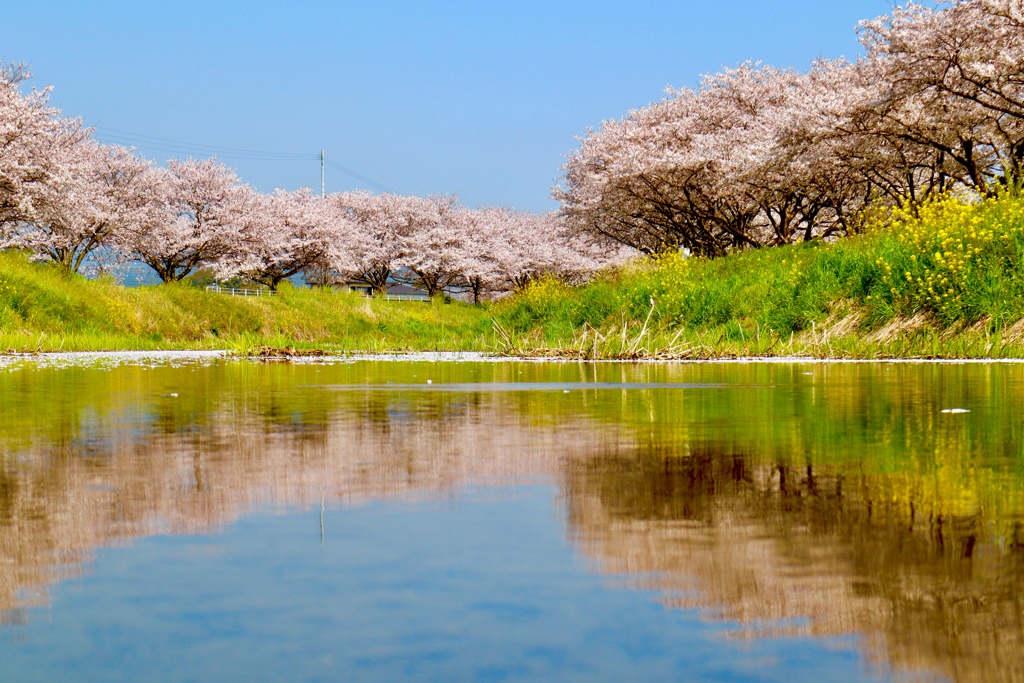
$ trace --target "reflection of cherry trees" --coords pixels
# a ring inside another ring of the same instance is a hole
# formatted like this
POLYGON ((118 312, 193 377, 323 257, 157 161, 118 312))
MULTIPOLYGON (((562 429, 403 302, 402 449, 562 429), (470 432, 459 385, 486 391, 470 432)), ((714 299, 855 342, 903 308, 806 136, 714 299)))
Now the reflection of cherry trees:
POLYGON ((1024 7, 1019 0, 950 0, 934 8, 910 4, 885 17, 861 23, 860 36, 868 55, 856 63, 818 61, 804 74, 750 63, 705 78, 698 89, 669 90, 666 99, 588 133, 567 162, 562 186, 555 190, 569 224, 606 240, 653 252, 684 247, 697 254, 718 255, 734 248, 761 246, 847 233, 865 202, 899 203, 918 201, 935 192, 957 187, 984 193, 1021 182, 1024 159, 1024 7))

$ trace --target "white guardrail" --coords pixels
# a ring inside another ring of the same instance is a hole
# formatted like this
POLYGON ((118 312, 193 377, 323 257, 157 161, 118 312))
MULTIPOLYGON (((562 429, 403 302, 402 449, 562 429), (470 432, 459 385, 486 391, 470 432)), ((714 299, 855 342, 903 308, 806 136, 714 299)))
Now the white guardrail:
POLYGON ((241 289, 220 287, 219 285, 210 285, 205 287, 206 291, 228 294, 234 296, 276 296, 277 292, 261 289, 241 289))
MULTIPOLYGON (((259 297, 260 296, 277 296, 277 292, 266 289, 247 289, 222 287, 218 285, 209 285, 205 287, 206 291, 226 294, 234 296, 259 297)), ((430 298, 420 295, 397 294, 393 295, 388 294, 383 298, 388 301, 406 301, 429 302, 430 298)))

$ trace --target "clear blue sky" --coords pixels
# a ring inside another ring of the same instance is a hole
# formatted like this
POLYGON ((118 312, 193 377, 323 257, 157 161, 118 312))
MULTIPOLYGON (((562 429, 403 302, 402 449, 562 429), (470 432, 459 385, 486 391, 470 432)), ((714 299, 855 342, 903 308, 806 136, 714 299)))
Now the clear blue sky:
MULTIPOLYGON (((222 147, 314 155, 326 148, 328 158, 401 193, 459 193, 466 205, 503 204, 533 211, 555 208, 548 194, 566 154, 577 145, 574 136, 660 98, 665 86, 694 86, 700 75, 750 59, 803 69, 815 57, 857 56, 855 22, 890 11, 888 0, 663 0, 648 2, 303 2, 34 2, 7 3, 0 26, 0 57, 32 63, 36 86, 54 85, 53 103, 101 129, 98 138, 119 142, 109 130, 222 147)), ((262 190, 319 185, 319 162, 313 159, 273 161, 224 158, 248 182, 262 190)), ((328 192, 368 186, 328 167, 328 192)), ((137 143, 142 155, 158 160, 184 155, 137 143)))

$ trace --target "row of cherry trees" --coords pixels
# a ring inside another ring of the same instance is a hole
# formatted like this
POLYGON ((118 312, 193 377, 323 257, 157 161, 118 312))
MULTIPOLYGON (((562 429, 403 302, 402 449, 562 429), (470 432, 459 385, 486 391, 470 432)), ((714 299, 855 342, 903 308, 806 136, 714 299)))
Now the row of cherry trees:
POLYGON ((960 188, 983 194, 1021 182, 1024 162, 1024 0, 948 0, 933 8, 911 3, 877 20, 861 22, 858 31, 867 55, 858 61, 817 61, 805 74, 751 63, 704 78, 698 89, 669 90, 665 99, 587 133, 565 166, 563 183, 554 191, 570 227, 648 252, 685 248, 700 255, 720 255, 734 248, 766 246, 856 231, 858 215, 868 203, 916 203, 936 192, 960 188))
POLYGON ((610 259, 607 249, 596 250, 587 237, 572 233, 552 214, 530 214, 506 208, 467 209, 450 196, 407 196, 351 192, 319 197, 306 190, 263 194, 240 182, 233 171, 214 160, 170 161, 160 168, 124 148, 97 143, 80 120, 66 118, 48 104, 48 90, 23 93, 21 87, 28 74, 22 65, 0 66, 0 247, 26 249, 72 273, 90 264, 138 261, 151 267, 163 281, 178 281, 201 269, 211 269, 218 279, 243 278, 275 288, 286 279, 301 273, 311 283, 362 282, 381 292, 395 281, 408 282, 433 294, 454 288, 472 293, 474 301, 488 293, 510 291, 546 272, 570 280, 583 280, 610 259))

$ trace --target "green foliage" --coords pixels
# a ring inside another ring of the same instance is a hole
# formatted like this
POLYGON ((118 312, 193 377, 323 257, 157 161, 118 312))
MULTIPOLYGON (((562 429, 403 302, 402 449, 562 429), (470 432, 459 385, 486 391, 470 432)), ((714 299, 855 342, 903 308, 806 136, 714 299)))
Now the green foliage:
POLYGON ((876 262, 880 276, 870 297, 881 310, 905 314, 921 310, 929 312, 944 324, 971 323, 985 317, 1001 321, 1015 321, 1024 316, 1023 279, 1020 268, 1024 251, 1024 198, 1019 192, 1007 192, 1000 196, 974 201, 945 197, 916 208, 896 210, 874 217, 875 240, 879 245, 876 262))
POLYGON ((0 351, 113 350, 171 348, 243 348, 260 345, 326 349, 337 351, 388 351, 480 348, 491 329, 485 310, 464 304, 439 305, 371 300, 350 292, 281 286, 279 296, 237 297, 207 291, 186 281, 129 289, 106 279, 91 280, 78 276, 65 276, 51 265, 32 263, 24 254, 3 251, 0 255, 0 351))
POLYGON ((178 348, 226 348, 238 351, 267 346, 336 351, 468 350, 594 358, 701 357, 777 355, 860 357, 918 356, 983 357, 1024 356, 1024 195, 1009 191, 987 200, 946 196, 917 207, 868 212, 864 234, 831 243, 814 242, 731 254, 720 259, 690 258, 678 253, 638 260, 583 287, 573 287, 553 278, 543 278, 503 302, 478 307, 438 300, 430 304, 370 300, 352 293, 281 286, 278 296, 243 298, 208 292, 190 282, 135 288, 123 288, 109 279, 89 280, 29 261, 23 253, 0 253, 0 350, 80 350, 178 348))
POLYGON ((832 243, 815 242, 737 253, 718 259, 694 258, 677 253, 641 260, 578 290, 543 279, 501 306, 497 324, 538 340, 536 351, 577 354, 582 338, 592 327, 605 338, 645 319, 653 305, 652 324, 645 348, 664 349, 671 339, 682 356, 753 355, 785 353, 874 357, 892 355, 1024 355, 1020 331, 1012 327, 1024 317, 1024 196, 1010 192, 984 200, 946 196, 923 205, 868 214, 865 234, 832 243))

